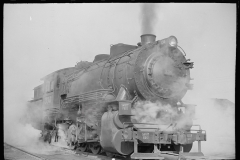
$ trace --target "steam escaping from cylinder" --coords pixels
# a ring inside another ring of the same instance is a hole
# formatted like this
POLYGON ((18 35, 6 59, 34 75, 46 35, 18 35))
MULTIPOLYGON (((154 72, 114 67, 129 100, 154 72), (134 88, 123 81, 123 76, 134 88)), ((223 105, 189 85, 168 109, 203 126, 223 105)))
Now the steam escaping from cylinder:
POLYGON ((141 22, 141 33, 144 34, 153 34, 154 32, 154 27, 157 21, 157 11, 156 13, 158 6, 156 4, 148 3, 144 3, 146 4, 141 4, 141 9, 140 13, 141 12, 140 16, 141 22))
MULTIPOLYGON (((147 101, 143 102, 137 102, 134 106, 132 112, 134 116, 133 118, 139 122, 145 123, 149 123, 158 124, 153 127, 159 127, 161 130, 170 131, 183 127, 188 123, 191 122, 189 118, 193 118, 193 124, 196 125, 196 124, 201 125, 202 129, 207 131, 207 140, 201 142, 202 147, 201 148, 205 156, 214 158, 219 157, 227 157, 230 159, 235 159, 235 153, 236 155, 235 146, 235 123, 234 119, 235 115, 235 104, 231 103, 226 100, 211 99, 203 98, 199 98, 199 100, 194 100, 197 105, 195 108, 196 109, 194 117, 190 117, 184 108, 178 108, 182 110, 175 109, 169 105, 165 105, 160 102, 155 102, 155 103, 147 101), (176 116, 179 112, 183 112, 182 116, 179 117, 179 119, 170 125, 172 117, 176 116)), ((193 142, 193 147, 191 152, 198 152, 198 142, 193 142)), ((200 129, 194 126, 190 129, 200 129)))
POLYGON ((33 153, 43 154, 47 154, 51 151, 55 151, 59 150, 55 147, 51 146, 47 143, 44 143, 41 139, 40 141, 41 134, 41 130, 40 130, 38 125, 41 121, 40 116, 45 113, 42 113, 42 109, 37 106, 33 105, 26 104, 23 99, 18 100, 17 98, 16 100, 10 103, 5 102, 4 107, 4 142, 11 145, 21 148, 33 153))
POLYGON ((156 127, 157 127, 164 130, 171 130, 180 129, 185 127, 185 125, 190 125, 191 121, 189 121, 189 117, 191 117, 190 113, 184 113, 183 114, 184 110, 176 108, 176 107, 173 108, 172 106, 168 104, 164 105, 160 101, 154 102, 146 101, 140 102, 139 100, 134 106, 132 110, 133 115, 134 113, 134 117, 138 122, 145 123, 150 123, 157 124, 156 127))

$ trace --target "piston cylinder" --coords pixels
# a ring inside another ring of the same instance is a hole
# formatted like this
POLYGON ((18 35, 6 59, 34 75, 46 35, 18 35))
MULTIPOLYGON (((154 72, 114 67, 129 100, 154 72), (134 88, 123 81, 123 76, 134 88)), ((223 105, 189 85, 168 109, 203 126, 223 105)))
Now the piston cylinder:
POLYGON ((110 112, 105 112, 102 117, 101 123, 102 127, 101 128, 100 143, 104 150, 115 153, 119 153, 123 155, 128 155, 132 153, 133 151, 133 142, 128 142, 123 140, 122 137, 122 133, 124 131, 115 125, 118 125, 119 124, 113 121, 116 121, 116 116, 118 116, 117 111, 112 111, 114 112, 108 111, 110 112))

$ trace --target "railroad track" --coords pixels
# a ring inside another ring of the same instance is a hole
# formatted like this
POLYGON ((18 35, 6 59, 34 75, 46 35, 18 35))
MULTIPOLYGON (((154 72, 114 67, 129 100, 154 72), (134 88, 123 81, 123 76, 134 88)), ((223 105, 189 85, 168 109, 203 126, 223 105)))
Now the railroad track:
MULTIPOLYGON (((104 155, 105 154, 100 154, 96 155, 92 153, 88 152, 83 152, 60 146, 49 144, 52 146, 60 148, 62 151, 62 153, 53 154, 49 155, 44 155, 42 156, 31 153, 25 150, 15 146, 13 146, 4 142, 4 159, 7 160, 54 160, 59 159, 59 158, 68 160, 70 157, 70 159, 87 160, 85 159, 94 160, 112 160, 112 158, 110 158, 104 155), (14 152, 12 151, 13 149, 14 151, 14 152)), ((116 157, 113 159, 118 160, 123 160, 123 159, 124 158, 120 158, 116 157)), ((124 159, 124 160, 127 160, 128 159, 124 159)))
MULTIPOLYGON (((105 156, 102 154, 95 155, 95 154, 88 152, 83 152, 79 151, 79 153, 76 151, 75 150, 63 147, 62 147, 63 149, 68 150, 75 151, 76 153, 74 154, 78 154, 80 153, 82 155, 91 159, 106 160, 112 160, 112 158, 110 158, 106 156, 105 156)), ((229 158, 210 156, 206 156, 206 158, 202 159, 198 159, 201 160, 231 160, 235 158, 229 158)), ((115 160, 132 160, 131 158, 121 157, 114 157, 115 160)), ((190 160, 192 159, 188 159, 186 160, 190 160)), ((53 146, 55 146, 54 144, 53 146)))
MULTIPOLYGON (((87 152, 83 152, 78 150, 74 150, 69 148, 55 145, 51 144, 49 145, 57 147, 63 148, 62 149, 67 151, 71 151, 76 152, 72 154, 74 154, 82 156, 90 159, 99 160, 112 160, 112 158, 108 157, 102 153, 96 155, 90 152, 91 151, 87 152)), ((117 156, 117 158, 115 155, 114 159, 117 160, 130 160, 130 158, 121 157, 117 156)))
MULTIPOLYGON (((52 146, 57 147, 61 149, 62 153, 48 155, 44 155, 42 156, 31 153, 25 150, 11 145, 4 142, 4 158, 6 160, 59 160, 57 159, 66 160, 70 159, 73 160, 87 160, 85 159, 94 160, 112 160, 112 158, 105 156, 103 153, 101 154, 96 155, 92 153, 88 152, 83 152, 76 150, 71 149, 66 147, 49 144, 52 146), (18 152, 19 153, 12 154, 12 149, 16 151, 14 152, 18 152), (5 151, 6 148, 7 151, 5 151)), ((232 158, 214 157, 208 157, 207 160, 228 160, 232 158)), ((118 157, 114 157, 115 160, 131 160, 130 158, 118 157)))
POLYGON ((19 152, 16 156, 18 157, 14 158, 16 157, 8 157, 8 156, 4 154, 4 159, 6 160, 10 160, 18 158, 22 159, 20 158, 24 159, 29 160, 27 159, 34 160, 32 159, 37 160, 49 160, 49 159, 33 154, 24 150, 11 145, 4 142, 4 149, 5 147, 9 149, 13 149, 17 151, 19 151, 19 152), (23 153, 24 155, 21 154, 23 153))

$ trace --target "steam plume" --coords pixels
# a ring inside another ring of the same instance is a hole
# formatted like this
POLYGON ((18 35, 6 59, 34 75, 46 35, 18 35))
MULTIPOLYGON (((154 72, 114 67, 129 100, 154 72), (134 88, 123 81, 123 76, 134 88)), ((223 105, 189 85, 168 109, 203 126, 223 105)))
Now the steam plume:
MULTIPOLYGON (((206 157, 216 157, 235 158, 235 143, 234 124, 235 126, 234 117, 235 117, 234 104, 232 103, 227 103, 226 104, 227 100, 221 101, 214 99, 209 99, 204 98, 194 103, 197 104, 195 119, 193 116, 193 124, 200 124, 202 129, 207 131, 207 141, 202 141, 202 151, 206 157)), ((178 128, 184 127, 185 124, 189 122, 189 116, 186 112, 178 119, 175 127, 166 125, 170 122, 172 116, 176 115, 178 111, 173 108, 169 105, 164 105, 159 102, 154 103, 145 101, 147 102, 137 102, 132 111, 135 116, 134 117, 138 122, 159 124, 158 128, 162 129, 171 130, 178 128)), ((197 152, 197 142, 194 142, 191 152, 197 152)), ((192 129, 199 129, 195 128, 193 125, 192 129)))
POLYGON ((36 106, 29 106, 29 105, 25 103, 23 99, 19 100, 16 99, 14 102, 4 104, 4 142, 5 142, 11 145, 26 149, 27 150, 33 153, 44 154, 48 154, 49 151, 54 151, 58 150, 56 148, 45 143, 39 140, 41 133, 40 129, 36 129, 41 119, 41 109, 36 106), (34 121, 30 122, 30 121, 34 116, 34 121), (28 108, 31 107, 31 109, 28 108))
POLYGON ((141 12, 140 16, 141 20, 141 30, 142 34, 153 34, 154 32, 154 27, 157 21, 157 16, 156 11, 158 7, 156 4, 149 4, 145 3, 147 4, 141 4, 141 12))
MULTIPOLYGON (((234 122, 235 113, 234 109, 235 105, 232 103, 225 103, 230 101, 227 100, 202 98, 196 101, 197 106, 196 109, 196 120, 193 122, 196 124, 200 124, 202 128, 203 129, 207 131, 207 141, 202 142, 202 151, 206 156, 225 157, 231 158, 235 158, 235 120, 234 122)), ((193 150, 197 151, 197 144, 193 144, 193 150)))
POLYGON ((132 111, 132 112, 135 116, 134 117, 138 122, 147 123, 151 123, 158 124, 160 125, 156 127, 160 127, 158 128, 163 129, 169 128, 167 129, 170 130, 180 129, 186 126, 186 125, 190 125, 191 121, 189 119, 191 116, 189 112, 183 113, 183 110, 177 109, 175 106, 174 108, 169 105, 164 105, 160 102, 158 101, 154 103, 152 102, 146 101, 144 102, 137 102, 132 111), (172 127, 167 127, 171 124, 172 127), (179 115, 180 111, 182 114, 179 115))

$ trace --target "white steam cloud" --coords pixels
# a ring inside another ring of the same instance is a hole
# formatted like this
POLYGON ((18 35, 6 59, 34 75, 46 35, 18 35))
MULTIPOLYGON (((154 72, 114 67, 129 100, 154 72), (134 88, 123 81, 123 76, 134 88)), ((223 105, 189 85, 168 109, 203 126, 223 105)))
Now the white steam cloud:
POLYGON ((156 126, 161 129, 174 130, 183 128, 186 125, 191 125, 191 121, 188 119, 192 116, 190 112, 186 112, 182 109, 170 106, 168 103, 168 105, 164 105, 160 102, 158 101, 154 103, 152 102, 146 101, 144 102, 137 102, 132 111, 132 112, 135 116, 134 117, 138 122, 145 123, 150 123, 159 124, 159 126, 156 126))
MULTIPOLYGON (((202 99, 195 102, 197 103, 196 112, 196 120, 193 122, 196 124, 200 124, 202 128, 203 129, 207 131, 207 141, 202 142, 202 151, 205 155, 210 156, 220 157, 235 158, 235 119, 235 104, 231 103, 227 100, 213 99, 202 99), (225 103, 228 102, 230 103, 225 103)), ((193 145, 193 150, 197 151, 197 144, 193 145)))
MULTIPOLYGON (((235 120, 234 122, 235 114, 235 104, 234 104, 227 100, 212 99, 203 98, 194 102, 198 105, 195 108, 195 115, 191 118, 193 118, 193 124, 197 124, 201 125, 201 129, 206 130, 207 136, 207 141, 201 141, 202 145, 201 149, 205 156, 218 158, 221 157, 230 159, 235 158, 235 120)), ((176 126, 172 125, 173 126, 166 125, 171 122, 171 116, 175 116, 180 111, 175 109, 168 105, 164 105, 159 102, 154 103, 147 101, 143 102, 137 102, 132 111, 135 116, 134 117, 138 122, 159 124, 160 129, 172 130, 183 127, 186 123, 190 122, 189 120, 190 114, 186 113, 179 117, 176 122, 176 126)), ((197 142, 194 142, 191 152, 197 152, 197 142)), ((198 127, 193 126, 192 129, 198 129, 198 127)))
POLYGON ((11 145, 25 149, 33 153, 44 154, 48 154, 49 151, 57 151, 56 147, 51 146, 47 143, 45 143, 39 139, 41 135, 41 130, 35 128, 39 128, 39 124, 41 119, 42 111, 38 106, 31 106, 22 100, 19 101, 6 104, 5 102, 4 107, 4 142, 5 142, 11 145), (30 121, 33 120, 35 121, 30 121))

